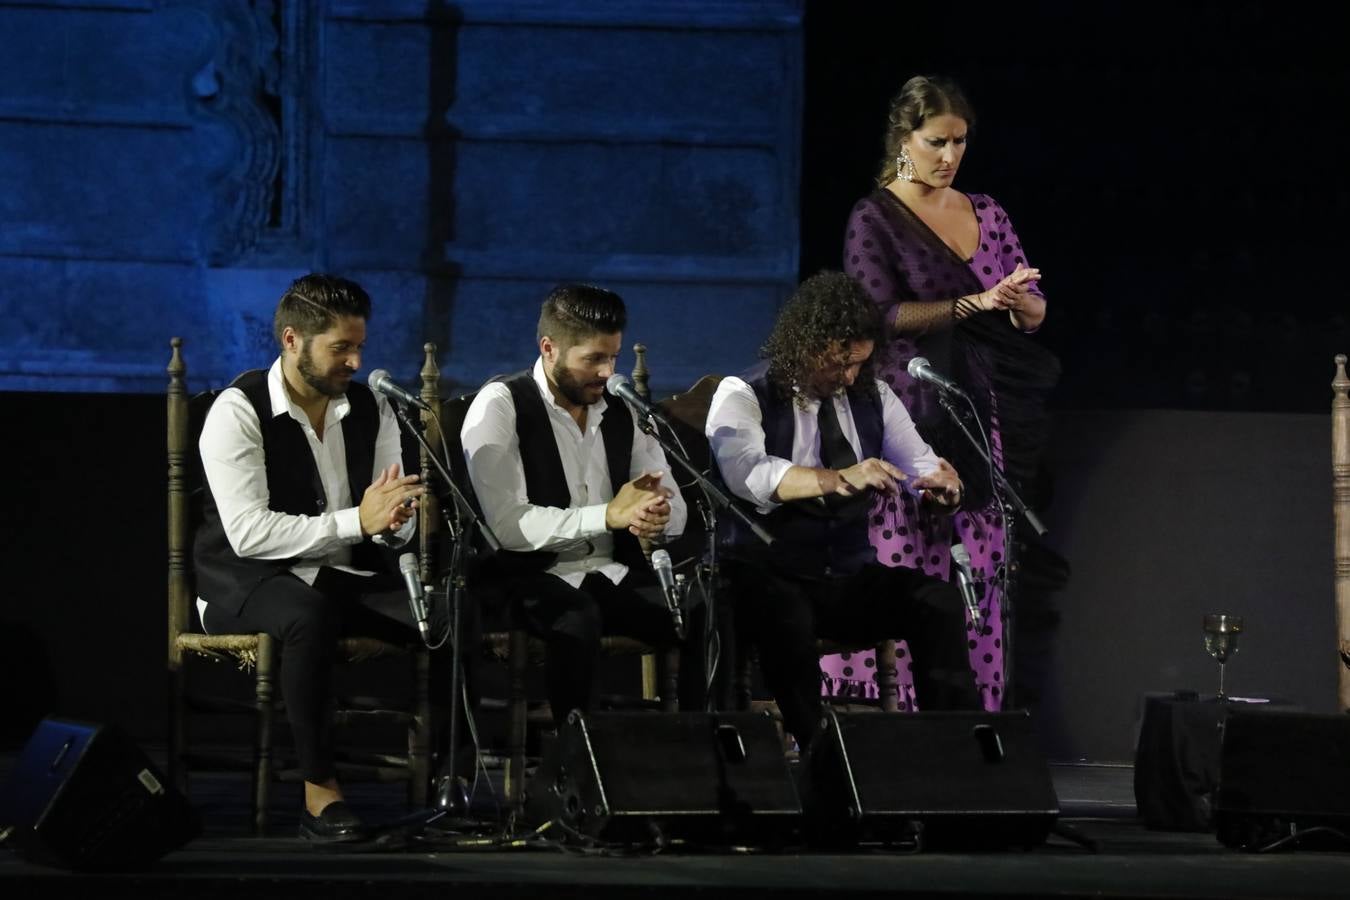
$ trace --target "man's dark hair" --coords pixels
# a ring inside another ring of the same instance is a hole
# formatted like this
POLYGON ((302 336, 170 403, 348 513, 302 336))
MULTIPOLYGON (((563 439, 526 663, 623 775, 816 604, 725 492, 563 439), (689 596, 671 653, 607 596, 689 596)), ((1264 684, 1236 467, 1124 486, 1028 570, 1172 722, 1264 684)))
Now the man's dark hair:
POLYGON ((371 312, 371 300, 365 290, 354 281, 328 274, 311 273, 294 281, 279 300, 274 316, 274 335, 280 345, 285 328, 289 326, 305 339, 329 330, 340 317, 353 316, 368 320, 371 312))
MULTIPOLYGON (((809 385, 822 366, 837 363, 842 367, 846 364, 849 343, 872 340, 879 352, 884 343, 884 328, 880 314, 862 286, 843 272, 823 271, 804 280, 781 310, 772 332, 760 350, 760 356, 769 362, 768 375, 770 382, 784 394, 790 395, 793 387, 809 385)), ((862 365, 856 384, 865 390, 874 390, 874 353, 862 365)))
POLYGON ((580 284, 563 284, 554 288, 543 303, 537 329, 537 338, 550 337, 564 351, 590 336, 597 334, 611 335, 623 331, 627 323, 626 307, 620 296, 614 292, 590 285, 580 284))

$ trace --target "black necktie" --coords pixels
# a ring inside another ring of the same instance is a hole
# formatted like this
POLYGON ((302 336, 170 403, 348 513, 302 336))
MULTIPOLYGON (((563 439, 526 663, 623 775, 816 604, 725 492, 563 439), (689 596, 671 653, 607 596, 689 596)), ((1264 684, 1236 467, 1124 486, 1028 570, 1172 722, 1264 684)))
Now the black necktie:
MULTIPOLYGON (((837 470, 855 465, 858 461, 857 455, 842 431, 833 398, 827 397, 821 400, 818 414, 821 466, 837 470)), ((871 503, 871 491, 864 491, 851 497, 834 494, 822 498, 824 509, 832 517, 851 519, 866 513, 871 503)))
POLYGON ((856 464, 859 460, 851 445, 842 432, 833 398, 827 397, 821 400, 818 415, 818 427, 820 435, 820 449, 821 465, 826 468, 835 469, 844 469, 856 464))

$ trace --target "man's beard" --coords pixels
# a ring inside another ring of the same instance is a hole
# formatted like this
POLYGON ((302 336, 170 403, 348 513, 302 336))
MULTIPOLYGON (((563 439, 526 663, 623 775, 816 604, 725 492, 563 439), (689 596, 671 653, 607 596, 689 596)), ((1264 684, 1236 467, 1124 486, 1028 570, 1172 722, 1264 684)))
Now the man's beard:
POLYGON ((572 375, 563 365, 560 358, 555 364, 551 373, 554 384, 562 395, 571 403, 577 406, 588 406, 598 401, 593 399, 586 396, 585 392, 587 385, 576 379, 572 375))
POLYGON ((328 398, 334 398, 342 396, 346 390, 346 379, 339 381, 331 372, 326 375, 320 374, 315 367, 308 339, 303 344, 297 367, 299 373, 304 381, 311 387, 328 398))

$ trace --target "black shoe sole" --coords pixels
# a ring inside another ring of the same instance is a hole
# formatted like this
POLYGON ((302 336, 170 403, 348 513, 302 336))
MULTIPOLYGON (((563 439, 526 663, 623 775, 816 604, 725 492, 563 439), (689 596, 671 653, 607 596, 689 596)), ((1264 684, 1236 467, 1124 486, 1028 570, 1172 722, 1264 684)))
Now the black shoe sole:
POLYGON ((309 830, 302 826, 299 830, 299 838, 315 845, 328 845, 360 842, 368 839, 369 835, 364 829, 334 834, 324 834, 309 830))

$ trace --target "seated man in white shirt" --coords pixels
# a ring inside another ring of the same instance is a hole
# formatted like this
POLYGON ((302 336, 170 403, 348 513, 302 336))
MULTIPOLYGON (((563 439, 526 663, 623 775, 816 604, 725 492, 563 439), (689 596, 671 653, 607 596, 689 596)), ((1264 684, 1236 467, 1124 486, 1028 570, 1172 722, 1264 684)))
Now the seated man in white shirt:
POLYGON ((483 386, 468 410, 460 433, 470 479, 486 520, 505 550, 493 568, 505 581, 514 621, 546 641, 548 694, 555 722, 561 723, 572 709, 590 709, 594 670, 602 634, 625 635, 660 647, 675 643, 674 627, 637 539, 664 540, 681 534, 687 509, 659 444, 639 429, 628 407, 604 388, 621 350, 627 310, 618 294, 588 285, 559 285, 543 303, 537 330, 539 356, 531 369, 483 386))
POLYGON ((417 475, 402 475, 399 427, 386 401, 352 379, 360 364, 371 300, 359 284, 333 276, 312 274, 294 281, 278 303, 273 326, 282 353, 269 370, 246 371, 216 399, 205 421, 199 444, 206 486, 203 520, 195 536, 194 556, 202 624, 208 633, 268 633, 281 643, 281 688, 305 785, 300 836, 317 841, 354 840, 365 835, 359 819, 345 804, 335 773, 330 701, 337 637, 353 633, 407 643, 417 639, 403 588, 387 551, 406 545, 413 532, 420 487, 417 475))
POLYGON ((754 505, 764 527, 777 539, 770 548, 730 521, 726 567, 734 582, 739 624, 756 644, 766 684, 779 704, 786 728, 805 750, 818 732, 821 716, 821 673, 815 643, 818 638, 864 643, 904 637, 911 648, 918 704, 925 710, 982 708, 968 660, 963 603, 956 587, 912 569, 882 566, 869 542, 867 516, 876 495, 908 490, 920 493, 924 501, 955 510, 963 488, 955 470, 921 439, 906 409, 887 384, 873 377, 871 355, 885 335, 880 317, 863 288, 843 273, 821 273, 805 281, 784 307, 762 352, 767 362, 745 376, 723 378, 711 402, 705 430, 724 481, 733 493, 754 505))

